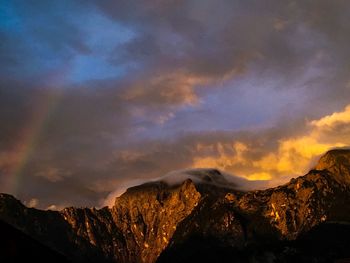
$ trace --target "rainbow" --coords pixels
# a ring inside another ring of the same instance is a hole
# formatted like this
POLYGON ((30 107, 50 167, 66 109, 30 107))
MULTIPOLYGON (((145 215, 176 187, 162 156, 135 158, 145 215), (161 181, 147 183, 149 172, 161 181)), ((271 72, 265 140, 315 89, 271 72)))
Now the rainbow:
POLYGON ((16 143, 7 157, 8 164, 5 173, 6 174, 4 187, 6 191, 14 195, 17 195, 23 178, 25 169, 27 165, 34 153, 42 134, 45 130, 50 120, 50 117, 57 107, 63 95, 63 89, 51 89, 47 88, 40 94, 34 104, 35 106, 32 110, 29 118, 20 132, 16 143))

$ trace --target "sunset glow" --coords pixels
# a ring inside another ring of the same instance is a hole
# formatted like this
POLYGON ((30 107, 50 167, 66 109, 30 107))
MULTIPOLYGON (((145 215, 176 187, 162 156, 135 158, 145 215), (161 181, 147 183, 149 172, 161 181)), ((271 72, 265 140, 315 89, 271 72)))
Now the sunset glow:
POLYGON ((32 205, 41 208, 70 206, 97 206, 123 185, 158 178, 172 171, 190 168, 216 168, 228 173, 251 180, 266 180, 275 185, 305 173, 315 165, 315 160, 328 149, 350 146, 350 26, 348 22, 350 7, 347 1, 255 1, 96 1, 22 1, 10 0, 0 5, 0 64, 0 192, 10 193, 32 205))

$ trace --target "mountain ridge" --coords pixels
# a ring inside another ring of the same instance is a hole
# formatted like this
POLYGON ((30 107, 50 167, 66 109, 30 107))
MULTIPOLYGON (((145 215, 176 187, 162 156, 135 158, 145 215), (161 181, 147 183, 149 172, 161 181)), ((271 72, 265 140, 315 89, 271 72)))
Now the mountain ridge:
MULTIPOLYGON (((89 208, 66 208, 60 211, 44 211, 26 207, 13 197, 5 194, 0 194, 0 219, 12 225, 74 261, 95 262, 169 262, 179 254, 184 255, 177 262, 186 262, 185 254, 191 256, 184 246, 190 247, 205 241, 215 240, 231 256, 243 257, 241 253, 249 248, 263 245, 260 262, 270 262, 265 250, 271 252, 270 243, 277 247, 284 242, 293 242, 312 232, 314 228, 334 222, 350 222, 350 150, 331 150, 322 156, 315 168, 305 175, 292 179, 286 184, 273 188, 244 192, 220 185, 201 183, 188 179, 177 185, 170 185, 164 182, 151 182, 130 188, 116 200, 112 208, 105 207, 101 209, 89 208), (190 240, 198 240, 191 244, 190 240)), ((220 171, 213 169, 211 176, 203 178, 209 181, 220 178, 220 171)), ((286 253, 282 251, 275 251, 274 257, 281 262, 286 253)))

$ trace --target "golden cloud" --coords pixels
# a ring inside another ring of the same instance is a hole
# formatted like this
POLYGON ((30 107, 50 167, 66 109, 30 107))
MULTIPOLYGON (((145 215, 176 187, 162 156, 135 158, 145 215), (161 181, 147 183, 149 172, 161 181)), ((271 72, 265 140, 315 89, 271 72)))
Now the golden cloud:
MULTIPOLYGON (((197 155, 193 159, 193 167, 202 167, 206 168, 211 167, 219 168, 244 177, 250 180, 265 180, 282 178, 283 177, 288 178, 306 173, 313 165, 312 161, 319 156, 331 148, 349 146, 349 136, 338 136, 339 131, 338 126, 347 127, 346 132, 350 133, 350 104, 343 111, 330 114, 319 119, 310 121, 306 123, 308 129, 304 134, 297 136, 284 138, 278 141, 277 147, 273 150, 268 150, 259 155, 254 155, 258 146, 253 144, 249 146, 245 143, 237 141, 230 143, 219 143, 206 145, 202 143, 196 146, 197 155)), ((264 152, 263 146, 259 150, 264 152)))
POLYGON ((214 145, 208 145, 206 146, 202 144, 198 144, 196 148, 199 153, 204 151, 208 153, 216 152, 217 154, 214 156, 199 157, 195 157, 193 161, 193 168, 210 168, 214 167, 225 170, 230 170, 230 167, 234 166, 237 164, 247 162, 243 156, 248 149, 247 145, 241 142, 235 142, 229 145, 225 144, 219 142, 214 145))
POLYGON ((350 123, 350 105, 348 105, 343 112, 336 112, 330 115, 324 117, 318 120, 315 120, 311 122, 311 124, 319 128, 323 128, 322 129, 331 127, 338 124, 343 123, 350 123))

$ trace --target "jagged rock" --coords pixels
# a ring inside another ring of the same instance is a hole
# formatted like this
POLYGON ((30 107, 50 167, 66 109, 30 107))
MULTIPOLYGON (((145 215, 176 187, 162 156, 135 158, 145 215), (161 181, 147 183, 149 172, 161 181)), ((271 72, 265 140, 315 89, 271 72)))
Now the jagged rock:
MULTIPOLYGON (((60 211, 42 211, 26 207, 13 197, 5 194, 0 194, 0 219, 4 220, 37 240, 58 251, 73 261, 96 262, 169 262, 189 262, 195 250, 207 256, 205 262, 210 262, 211 253, 222 253, 222 256, 236 257, 238 261, 278 262, 308 261, 320 258, 315 254, 306 253, 307 242, 301 241, 310 234, 312 240, 316 227, 342 221, 341 229, 345 222, 350 222, 350 150, 331 150, 324 155, 314 169, 304 176, 299 177, 282 186, 265 190, 244 192, 233 189, 232 184, 226 184, 225 177, 216 170, 197 170, 190 175, 197 176, 200 180, 186 180, 175 185, 170 185, 165 182, 152 182, 130 188, 124 194, 117 198, 112 208, 93 209, 87 208, 67 208, 60 211)), ((327 259, 347 256, 343 247, 340 254, 333 254, 327 250, 322 251, 327 259)))
POLYGON ((201 195, 196 189, 191 180, 186 180, 183 184, 177 187, 170 187, 161 182, 157 183, 152 183, 141 186, 128 189, 126 193, 116 199, 115 205, 112 209, 113 220, 123 234, 126 242, 126 248, 134 248, 121 252, 129 252, 125 261, 132 262, 154 262, 168 244, 179 223, 192 213, 198 204, 201 195))

